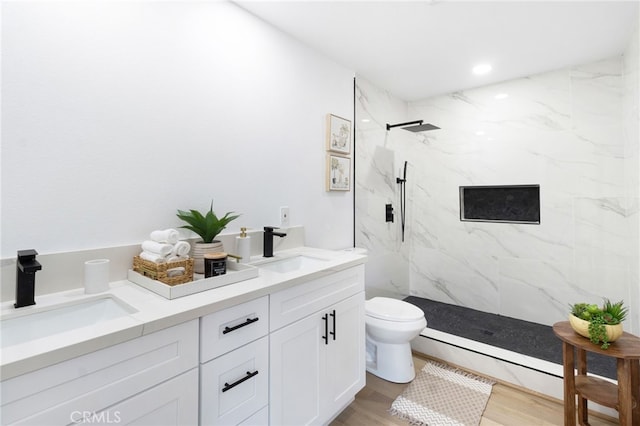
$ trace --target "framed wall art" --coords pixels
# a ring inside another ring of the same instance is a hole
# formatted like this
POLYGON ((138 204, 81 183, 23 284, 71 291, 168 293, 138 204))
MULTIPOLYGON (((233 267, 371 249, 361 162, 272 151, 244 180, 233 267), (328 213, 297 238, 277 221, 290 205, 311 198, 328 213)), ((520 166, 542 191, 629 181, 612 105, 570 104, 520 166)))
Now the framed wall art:
POLYGON ((350 180, 351 158, 342 156, 331 153, 327 153, 326 189, 328 191, 350 191, 350 180))
POLYGON ((327 150, 342 154, 350 154, 351 138, 351 121, 332 114, 327 114, 326 133, 326 138, 327 150))

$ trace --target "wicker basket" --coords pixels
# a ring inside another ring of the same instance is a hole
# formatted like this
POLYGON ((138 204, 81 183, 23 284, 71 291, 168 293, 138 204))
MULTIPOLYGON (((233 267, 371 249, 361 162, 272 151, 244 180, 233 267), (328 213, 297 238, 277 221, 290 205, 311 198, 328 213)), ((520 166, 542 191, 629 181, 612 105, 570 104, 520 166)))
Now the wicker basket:
POLYGON ((171 286, 187 283, 193 281, 193 259, 191 258, 184 260, 159 264, 149 261, 143 259, 136 255, 133 259, 133 270, 138 273, 171 286), (183 274, 175 276, 168 276, 167 270, 179 267, 184 267, 185 271, 183 274))

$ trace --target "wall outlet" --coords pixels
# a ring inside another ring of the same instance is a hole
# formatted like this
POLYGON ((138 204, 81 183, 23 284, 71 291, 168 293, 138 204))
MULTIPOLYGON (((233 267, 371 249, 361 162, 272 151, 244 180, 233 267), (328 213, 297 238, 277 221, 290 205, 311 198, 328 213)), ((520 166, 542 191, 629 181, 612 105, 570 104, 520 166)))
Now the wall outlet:
POLYGON ((290 224, 289 207, 285 206, 284 206, 280 208, 280 226, 283 227, 288 227, 290 224))

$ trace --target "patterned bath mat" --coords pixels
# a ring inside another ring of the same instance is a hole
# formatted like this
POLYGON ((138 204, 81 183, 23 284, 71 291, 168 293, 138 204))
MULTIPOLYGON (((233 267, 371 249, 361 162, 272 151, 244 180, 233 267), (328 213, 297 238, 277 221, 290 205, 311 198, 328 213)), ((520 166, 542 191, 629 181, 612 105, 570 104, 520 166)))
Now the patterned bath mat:
POLYGON ((447 425, 478 425, 490 396, 494 382, 488 379, 476 376, 456 368, 428 360, 425 366, 399 397, 393 403, 389 413, 409 421, 413 425, 428 425, 432 426, 447 425))

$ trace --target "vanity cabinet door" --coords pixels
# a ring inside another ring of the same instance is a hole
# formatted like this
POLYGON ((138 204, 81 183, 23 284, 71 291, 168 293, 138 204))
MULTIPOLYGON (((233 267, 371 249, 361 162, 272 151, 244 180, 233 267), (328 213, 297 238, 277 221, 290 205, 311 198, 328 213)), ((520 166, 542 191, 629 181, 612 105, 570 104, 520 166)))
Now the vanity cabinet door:
POLYGON ((364 292, 361 292, 281 329, 271 334, 270 345, 271 356, 270 365, 271 376, 270 387, 270 425, 296 425, 323 424, 329 421, 351 402, 355 395, 365 384, 364 292))
POLYGON ((319 312, 270 334, 270 424, 281 426, 290 425, 297 426, 320 423, 321 411, 320 399, 321 395, 320 383, 324 369, 321 358, 323 339, 324 325, 319 312))
POLYGON ((324 411, 331 417, 340 411, 351 402, 357 392, 365 386, 366 375, 365 358, 365 322, 364 303, 365 299, 364 291, 337 304, 331 308, 330 317, 330 330, 333 330, 333 319, 335 319, 335 341, 332 334, 328 345, 325 345, 326 359, 325 363, 327 370, 323 376, 325 380, 324 395, 326 395, 324 411), (335 309, 335 318, 331 315, 335 309))

